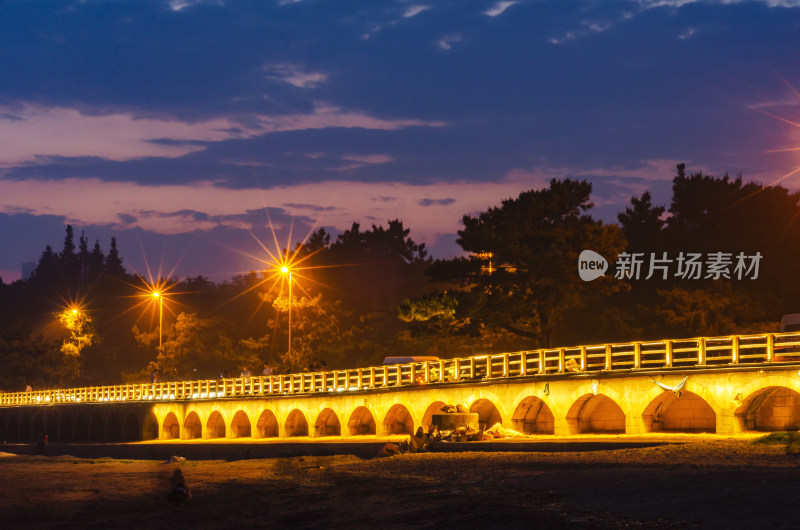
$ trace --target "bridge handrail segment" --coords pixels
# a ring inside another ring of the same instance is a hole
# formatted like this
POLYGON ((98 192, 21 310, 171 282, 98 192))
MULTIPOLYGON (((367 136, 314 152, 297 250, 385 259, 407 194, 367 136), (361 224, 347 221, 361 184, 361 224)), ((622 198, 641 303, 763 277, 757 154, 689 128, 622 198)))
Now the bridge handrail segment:
POLYGON ((710 366, 779 364, 800 361, 800 332, 792 332, 677 339, 552 348, 393 365, 353 369, 214 380, 182 381, 0 393, 0 406, 45 405, 64 403, 100 403, 107 402, 229 398, 346 391, 387 388, 424 384, 463 382, 574 373, 700 368, 710 366))

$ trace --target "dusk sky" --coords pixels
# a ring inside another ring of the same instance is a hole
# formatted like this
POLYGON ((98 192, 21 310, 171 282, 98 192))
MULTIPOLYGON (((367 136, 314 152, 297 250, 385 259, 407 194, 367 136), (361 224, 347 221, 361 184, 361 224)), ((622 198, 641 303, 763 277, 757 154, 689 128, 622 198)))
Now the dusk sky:
MULTIPOLYGON (((436 258, 457 255, 456 234, 463 214, 476 213, 558 177, 586 178, 593 183, 594 216, 612 223, 631 197, 650 189, 657 203, 668 204, 675 163, 716 175, 728 173, 767 183, 776 182, 800 166, 800 134, 800 0, 483 1, 163 0, 0 1, 0 275, 6 283, 19 278, 21 262, 37 261, 47 243, 61 251, 67 222, 106 250, 115 235, 128 272, 144 272, 144 261, 180 277, 204 275, 218 282, 259 266, 244 254, 259 255, 257 239, 269 240, 269 218, 285 243, 293 223, 293 240, 301 239, 316 225, 336 234, 358 221, 365 228, 399 218, 436 258)), ((782 180, 788 188, 800 188, 800 172, 782 180)))

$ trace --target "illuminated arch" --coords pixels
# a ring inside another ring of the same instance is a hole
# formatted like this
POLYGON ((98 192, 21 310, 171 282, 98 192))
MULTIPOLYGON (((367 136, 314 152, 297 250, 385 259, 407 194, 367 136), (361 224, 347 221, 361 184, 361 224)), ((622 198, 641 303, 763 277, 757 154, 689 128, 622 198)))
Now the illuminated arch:
POLYGON ((225 438, 226 430, 225 419, 220 411, 214 411, 210 414, 206 424, 206 438, 225 438))
POLYGON ((569 410, 566 418, 569 428, 570 434, 595 433, 620 434, 625 432, 625 415, 621 407, 614 401, 606 395, 589 393, 578 398, 569 410))
POLYGON ((481 398, 476 401, 470 406, 469 411, 472 413, 477 413, 479 417, 479 424, 481 428, 488 429, 498 423, 502 424, 502 417, 496 405, 490 400, 486 398, 481 398))
POLYGON ((245 412, 239 409, 234 415, 231 421, 231 427, 230 431, 231 438, 236 438, 251 437, 251 423, 249 418, 245 412))
POLYGON ((256 427, 259 438, 279 437, 279 424, 275 415, 271 410, 264 410, 259 417, 256 427))
POLYGON ((182 439, 197 439, 202 437, 202 423, 198 414, 194 410, 187 415, 187 416, 184 422, 182 433, 182 439))
POLYGON ((648 405, 642 415, 645 426, 648 432, 677 432, 696 433, 703 432, 712 433, 716 432, 716 414, 709 404, 698 395, 685 389, 679 397, 675 392, 664 391, 653 399, 648 405))
POLYGON ((793 389, 782 386, 770 386, 756 391, 745 399, 735 412, 741 428, 745 430, 766 431, 793 430, 800 430, 800 393, 793 389))
POLYGON ((153 440, 159 438, 159 423, 154 410, 149 410, 144 417, 142 426, 140 427, 138 417, 132 413, 128 414, 123 428, 125 433, 126 439, 135 440, 153 440))
POLYGON ((330 408, 326 408, 320 412, 315 422, 314 429, 314 436, 337 436, 341 435, 341 428, 339 419, 335 412, 330 408))
POLYGON ((180 439, 180 424, 176 415, 174 412, 169 412, 166 416, 163 423, 161 431, 163 440, 180 439))
POLYGON ((395 404, 388 411, 383 421, 383 432, 388 435, 403 434, 414 434, 414 422, 410 412, 403 404, 395 404))
POLYGON ((554 434, 554 417, 548 405, 540 398, 533 396, 528 396, 519 403, 512 416, 513 428, 526 434, 554 434))
POLYGON ((436 401, 428 406, 423 416, 421 424, 425 432, 430 432, 432 421, 432 414, 440 413, 443 407, 446 406, 446 403, 442 401, 436 401))
POLYGON ((303 436, 308 436, 308 423, 304 414, 299 409, 293 409, 288 416, 284 425, 286 434, 288 437, 303 436))
POLYGON ((351 436, 376 434, 376 423, 372 414, 369 409, 364 406, 358 406, 351 415, 348 421, 348 431, 351 436))

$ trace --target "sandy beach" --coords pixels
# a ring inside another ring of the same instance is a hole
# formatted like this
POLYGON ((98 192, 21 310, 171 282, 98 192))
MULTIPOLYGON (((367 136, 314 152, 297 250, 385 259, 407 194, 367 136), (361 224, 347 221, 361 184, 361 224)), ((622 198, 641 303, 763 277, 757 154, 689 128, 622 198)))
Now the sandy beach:
POLYGON ((288 528, 630 528, 795 528, 800 525, 798 455, 787 454, 785 446, 754 444, 753 438, 727 439, 700 436, 688 437, 655 447, 577 452, 428 453, 369 459, 347 456, 300 457, 229 461, 191 461, 167 464, 162 461, 76 458, 71 456, 21 456, 3 453, 0 459, 0 511, 6 528, 232 528, 255 527, 288 528), (168 502, 169 478, 177 468, 182 471, 194 497, 186 504, 175 505, 168 502))

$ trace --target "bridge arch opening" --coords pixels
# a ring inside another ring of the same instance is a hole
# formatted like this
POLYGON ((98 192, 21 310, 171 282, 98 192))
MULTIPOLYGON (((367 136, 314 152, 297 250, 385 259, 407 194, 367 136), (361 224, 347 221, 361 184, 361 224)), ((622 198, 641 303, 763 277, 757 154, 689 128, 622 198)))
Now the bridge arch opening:
POLYGON ((800 393, 786 387, 774 386, 758 390, 746 398, 740 407, 736 410, 735 414, 743 430, 768 431, 791 430, 800 430, 800 393))
POLYGON ((224 419, 222 415, 219 411, 213 411, 209 416, 206 427, 207 437, 210 438, 225 438, 226 434, 226 428, 224 419))
POLYGON ((259 418, 256 426, 259 438, 279 437, 279 424, 273 412, 269 410, 264 410, 259 418))
POLYGON ((234 415, 231 422, 231 437, 236 438, 251 437, 251 423, 249 418, 245 412, 239 409, 234 415))
POLYGON ((526 434, 554 434, 554 416, 545 402, 541 399, 534 396, 529 396, 522 400, 512 415, 513 428, 526 434))
POLYGON ((19 433, 18 421, 16 416, 12 415, 8 422, 7 429, 7 437, 8 441, 14 442, 18 441, 19 433))
POLYGON ((648 432, 716 433, 716 415, 710 405, 701 397, 694 393, 683 390, 679 398, 675 392, 663 392, 647 405, 642 417, 648 432))
POLYGON ((432 423, 432 416, 433 414, 441 412, 442 408, 447 405, 442 401, 437 401, 428 406, 423 416, 421 424, 423 428, 426 432, 430 432, 431 427, 432 423))
POLYGON ((202 424, 200 418, 196 412, 192 411, 187 416, 184 423, 182 434, 182 439, 197 439, 202 437, 202 424))
POLYGON ((113 442, 119 442, 123 440, 122 435, 122 424, 118 412, 112 412, 109 416, 108 420, 107 429, 107 433, 108 441, 113 442))
POLYGON ((34 418, 32 426, 32 441, 39 441, 40 437, 45 434, 44 420, 41 414, 37 414, 34 418))
POLYGON ((288 416, 285 425, 285 429, 287 437, 304 436, 308 436, 308 423, 304 414, 299 409, 293 409, 288 416))
POLYGON ((71 415, 66 413, 61 416, 60 420, 59 433, 59 441, 65 442, 69 442, 73 441, 73 425, 71 415))
POLYGON ((89 441, 94 442, 101 442, 105 441, 105 434, 103 421, 99 413, 95 413, 92 417, 90 424, 89 435, 89 441))
POLYGON ((502 424, 502 418, 498 409, 490 400, 483 398, 473 403, 469 409, 471 413, 477 413, 479 416, 479 425, 481 428, 488 429, 498 423, 502 424))
POLYGON ((316 420, 314 427, 315 437, 326 436, 341 436, 341 427, 339 419, 335 412, 330 408, 326 408, 321 411, 316 420))
POLYGON ((602 394, 587 394, 580 397, 571 407, 566 417, 569 428, 570 434, 583 434, 587 433, 604 434, 625 434, 625 416, 621 408, 610 398, 602 394))
POLYGON ((388 435, 401 434, 414 434, 414 423, 410 413, 404 405, 400 404, 395 404, 389 409, 383 422, 383 427, 384 433, 388 435))
POLYGON ((359 406, 352 413, 348 422, 348 431, 350 436, 376 434, 376 423, 372 414, 369 409, 363 406, 359 406))
POLYGON ((46 423, 45 432, 47 435, 49 440, 55 441, 59 441, 59 436, 57 420, 55 414, 50 414, 48 415, 46 423))
POLYGON ((162 436, 164 440, 179 439, 180 437, 180 425, 176 415, 174 412, 169 412, 166 416, 163 423, 162 430, 162 436))
POLYGON ((75 442, 87 442, 89 434, 89 425, 87 420, 84 414, 78 414, 75 421, 74 434, 73 438, 75 442))
POLYGON ((136 414, 131 413, 126 417, 125 430, 127 436, 132 436, 131 440, 153 440, 159 438, 159 425, 158 420, 152 409, 145 414, 141 428, 136 414))
POLYGON ((25 442, 29 442, 32 440, 31 431, 31 424, 30 420, 27 415, 23 415, 22 419, 19 426, 19 433, 18 440, 25 442))

